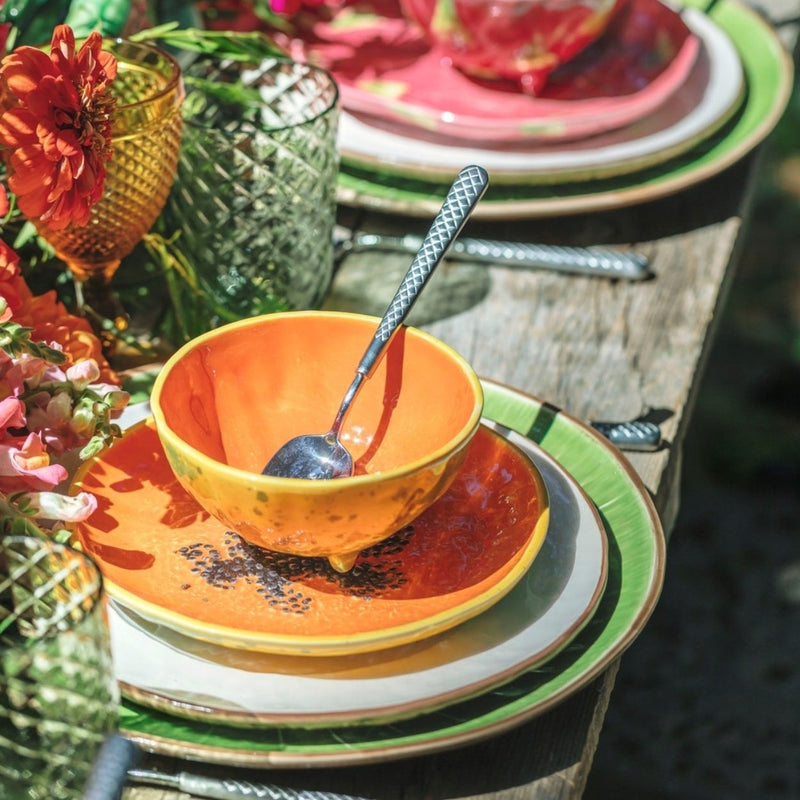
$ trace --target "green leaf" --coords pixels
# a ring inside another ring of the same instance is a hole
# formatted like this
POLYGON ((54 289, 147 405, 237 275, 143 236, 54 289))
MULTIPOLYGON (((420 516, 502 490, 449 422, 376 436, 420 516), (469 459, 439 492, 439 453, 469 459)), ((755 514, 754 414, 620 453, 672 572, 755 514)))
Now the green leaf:
POLYGON ((0 535, 25 535, 46 538, 46 535, 26 510, 26 504, 23 498, 21 505, 16 502, 17 495, 5 496, 0 491, 0 535))
POLYGON ((131 0, 73 0, 69 5, 69 10, 64 21, 72 27, 77 37, 84 37, 93 31, 98 31, 105 36, 115 36, 121 33, 131 11, 131 0))
POLYGON ((63 21, 69 10, 70 0, 6 0, 0 9, 0 22, 12 23, 13 27, 7 45, 7 51, 21 45, 42 45, 50 42, 54 27, 63 21))
POLYGON ((53 364, 63 364, 66 360, 66 356, 62 351, 56 350, 41 342, 32 341, 30 337, 32 329, 24 327, 15 322, 7 321, 0 324, 0 348, 4 349, 10 356, 14 357, 23 353, 27 353, 53 364))
POLYGON ((129 38, 134 41, 156 41, 173 48, 213 56, 217 58, 228 58, 240 61, 259 61, 266 57, 286 54, 266 34, 259 32, 208 31, 195 28, 178 28, 176 23, 167 23, 134 33, 129 38))
POLYGON ((104 449, 109 442, 101 435, 94 435, 79 452, 79 458, 83 461, 95 455, 104 449))

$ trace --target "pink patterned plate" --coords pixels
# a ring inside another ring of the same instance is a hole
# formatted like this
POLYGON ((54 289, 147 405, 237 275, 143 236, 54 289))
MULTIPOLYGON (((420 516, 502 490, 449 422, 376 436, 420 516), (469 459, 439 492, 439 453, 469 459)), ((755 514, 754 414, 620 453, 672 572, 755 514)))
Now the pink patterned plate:
POLYGON ((346 0, 339 10, 324 18, 324 10, 298 18, 290 35, 281 41, 293 56, 321 64, 333 74, 339 85, 345 110, 372 118, 372 122, 475 142, 516 143, 571 141, 628 125, 656 109, 683 84, 693 67, 700 43, 678 14, 657 0, 629 0, 598 41, 554 72, 539 97, 528 96, 509 83, 479 81, 462 74, 425 41, 420 30, 405 20, 394 0, 346 0))

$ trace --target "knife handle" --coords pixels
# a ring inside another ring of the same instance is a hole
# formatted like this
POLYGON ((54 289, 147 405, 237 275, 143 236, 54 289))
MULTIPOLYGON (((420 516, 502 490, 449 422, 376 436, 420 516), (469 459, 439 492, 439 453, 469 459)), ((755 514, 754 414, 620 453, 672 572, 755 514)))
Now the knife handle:
POLYGON ((173 775, 162 773, 155 770, 132 769, 129 773, 129 778, 135 782, 174 788, 191 795, 212 800, 242 800, 242 798, 253 798, 273 800, 364 800, 348 795, 316 790, 303 790, 281 787, 269 784, 258 784, 240 780, 215 778, 183 772, 173 775))
POLYGON ((97 754, 91 773, 82 793, 82 800, 118 800, 121 796, 126 780, 127 773, 138 760, 140 754, 138 749, 134 743, 119 734, 112 734, 104 742, 97 754))
POLYGON ((481 239, 467 239, 454 243, 453 255, 467 257, 476 261, 513 266, 528 266, 575 274, 602 275, 612 278, 622 278, 630 280, 639 280, 647 276, 647 260, 643 255, 601 247, 584 248, 550 245, 532 244, 521 242, 503 242, 481 239))
MULTIPOLYGON (((542 269, 570 274, 579 274, 631 280, 636 281, 650 277, 649 261, 643 254, 604 247, 572 247, 460 237, 450 246, 450 255, 465 260, 480 263, 526 268, 542 269)), ((401 236, 370 233, 362 233, 340 243, 344 252, 362 251, 369 249, 395 250, 401 252, 415 253, 419 248, 423 239, 412 234, 401 236)))
POLYGON ((604 422, 594 421, 589 424, 611 442, 621 449, 635 451, 655 451, 661 446, 661 429, 656 423, 640 420, 636 420, 628 422, 604 422))

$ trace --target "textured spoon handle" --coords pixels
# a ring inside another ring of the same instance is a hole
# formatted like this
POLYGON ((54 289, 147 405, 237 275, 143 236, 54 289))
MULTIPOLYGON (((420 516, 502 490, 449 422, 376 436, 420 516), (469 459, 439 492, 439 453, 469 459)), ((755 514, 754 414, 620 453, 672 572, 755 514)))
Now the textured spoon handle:
POLYGON ((488 187, 488 175, 481 166, 471 165, 461 170, 447 194, 443 204, 403 280, 388 307, 369 346, 358 367, 358 372, 365 376, 369 375, 389 341, 406 317, 420 292, 452 242, 463 227, 472 210, 488 187))

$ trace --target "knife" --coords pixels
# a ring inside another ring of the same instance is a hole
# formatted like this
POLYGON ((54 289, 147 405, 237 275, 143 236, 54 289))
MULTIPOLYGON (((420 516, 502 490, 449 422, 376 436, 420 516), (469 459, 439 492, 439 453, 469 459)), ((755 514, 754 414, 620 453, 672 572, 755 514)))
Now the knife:
MULTIPOLYGON (((638 253, 597 246, 583 248, 470 238, 458 238, 451 246, 448 255, 473 262, 531 269, 541 269, 569 274, 577 274, 618 278, 636 281, 651 277, 648 258, 638 253)), ((370 233, 359 233, 349 238, 336 239, 335 244, 337 259, 352 252, 362 252, 369 249, 388 250, 415 254, 421 246, 422 237, 412 234, 399 236, 370 233)))
POLYGON ((119 733, 108 736, 99 751, 91 774, 82 794, 82 800, 119 800, 126 784, 135 783, 172 788, 194 796, 216 800, 239 800, 243 798, 268 798, 272 800, 365 800, 353 796, 324 791, 284 788, 269 784, 256 784, 245 781, 229 779, 220 779, 183 772, 172 774, 153 769, 138 768, 137 764, 142 754, 134 743, 119 733))
POLYGON ((172 788, 194 796, 216 800, 241 800, 241 798, 269 798, 269 800, 365 800, 354 796, 325 791, 286 788, 268 784, 257 784, 246 781, 229 779, 220 779, 181 772, 172 775, 155 770, 134 768, 128 771, 128 778, 130 782, 172 788))
POLYGON ((589 421, 590 426, 599 432, 620 449, 632 451, 653 451, 660 448, 662 440, 660 427, 655 423, 643 420, 634 420, 627 422, 617 422, 589 421))

